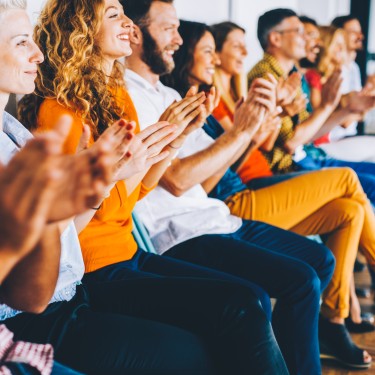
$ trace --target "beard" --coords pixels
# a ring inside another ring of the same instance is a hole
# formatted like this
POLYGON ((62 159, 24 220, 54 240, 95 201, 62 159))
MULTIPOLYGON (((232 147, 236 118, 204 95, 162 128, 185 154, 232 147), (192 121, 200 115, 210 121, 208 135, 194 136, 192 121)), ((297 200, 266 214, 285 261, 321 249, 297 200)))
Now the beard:
POLYGON ((142 61, 146 63, 150 68, 153 73, 160 76, 165 75, 171 73, 174 68, 174 62, 166 62, 163 58, 163 53, 158 47, 156 42, 148 31, 147 27, 143 27, 141 30, 143 35, 143 51, 141 57, 142 61))
POLYGON ((311 61, 305 57, 306 58, 302 58, 299 62, 300 62, 300 66, 303 68, 313 68, 315 67, 315 63, 311 61))

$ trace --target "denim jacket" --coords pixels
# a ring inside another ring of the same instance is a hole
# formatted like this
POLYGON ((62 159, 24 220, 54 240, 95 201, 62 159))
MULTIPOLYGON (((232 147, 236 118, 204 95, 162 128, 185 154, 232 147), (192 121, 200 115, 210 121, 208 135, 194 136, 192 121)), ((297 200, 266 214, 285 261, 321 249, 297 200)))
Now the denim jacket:
MULTIPOLYGON (((74 224, 72 221, 63 233, 61 237, 61 254, 59 275, 54 294, 50 302, 68 301, 74 297, 76 290, 76 286, 80 284, 84 273, 84 265, 78 237, 74 224)), ((25 128, 14 118, 4 111, 3 122, 3 132, 0 131, 0 163, 7 164, 12 157, 19 149, 23 147, 28 140, 32 138, 32 134, 25 128)), ((0 321, 14 316, 20 312, 13 309, 8 306, 0 304, 0 321)))

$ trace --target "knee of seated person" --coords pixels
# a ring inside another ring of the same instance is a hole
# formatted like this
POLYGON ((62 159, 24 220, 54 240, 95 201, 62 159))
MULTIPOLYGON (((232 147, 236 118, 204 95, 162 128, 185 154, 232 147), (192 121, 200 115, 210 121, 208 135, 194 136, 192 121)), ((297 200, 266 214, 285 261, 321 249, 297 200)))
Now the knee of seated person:
POLYGON ((360 182, 357 174, 352 168, 346 167, 340 167, 339 169, 341 170, 345 177, 345 181, 346 179, 351 185, 360 186, 360 182))
MULTIPOLYGON (((299 299, 309 295, 311 300, 319 301, 321 292, 322 292, 321 287, 321 281, 320 277, 316 271, 311 267, 306 265, 300 267, 293 272, 293 280, 296 292, 295 297, 297 299, 299 299)), ((328 274, 329 278, 331 277, 331 274, 328 274)))
MULTIPOLYGON (((321 256, 322 268, 324 268, 325 269, 327 273, 333 274, 336 264, 336 260, 334 255, 330 249, 326 246, 321 244, 320 246, 321 248, 321 253, 320 251, 321 256)), ((319 276, 319 271, 318 274, 319 276)))
POLYGON ((228 307, 231 307, 225 309, 226 313, 232 315, 235 320, 246 320, 247 318, 255 322, 260 325, 268 323, 268 319, 266 314, 259 299, 253 292, 251 289, 238 285, 233 292, 231 297, 228 303, 228 307))
POLYGON ((213 369, 214 365, 211 356, 210 350, 200 338, 191 333, 183 331, 179 334, 176 329, 175 335, 173 340, 167 340, 163 342, 162 353, 159 353, 158 360, 158 366, 161 370, 161 373, 169 374, 182 373, 188 375, 193 375, 197 374, 202 375, 209 375, 213 374, 213 369), (168 353, 165 355, 161 354, 163 353, 168 353))
POLYGON ((344 209, 345 213, 345 217, 347 221, 352 221, 357 225, 363 226, 363 222, 365 217, 365 211, 364 207, 362 203, 354 200, 345 200, 345 207, 344 209))
POLYGON ((318 276, 322 281, 322 277, 331 277, 335 268, 336 260, 331 250, 325 245, 311 240, 310 247, 311 247, 310 251, 314 252, 315 258, 315 264, 314 268, 318 276))

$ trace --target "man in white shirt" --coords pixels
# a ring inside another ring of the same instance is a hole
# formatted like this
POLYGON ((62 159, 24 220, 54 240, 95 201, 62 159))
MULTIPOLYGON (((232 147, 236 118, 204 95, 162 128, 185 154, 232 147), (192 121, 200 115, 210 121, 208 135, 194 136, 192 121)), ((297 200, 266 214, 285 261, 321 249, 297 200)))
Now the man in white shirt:
MULTIPOLYGON (((333 259, 327 249, 306 239, 263 223, 242 220, 231 215, 226 205, 222 202, 208 197, 201 184, 208 178, 216 176, 219 180, 238 155, 238 150, 250 142, 253 132, 249 130, 252 124, 248 124, 242 132, 228 132, 214 141, 200 128, 186 137, 185 141, 157 188, 137 204, 136 210, 146 226, 157 251, 161 254, 203 265, 236 275, 260 285, 272 296, 278 298, 278 307, 274 309, 273 325, 280 346, 289 367, 305 374, 320 373, 319 351, 317 343, 317 319, 319 307, 316 298, 326 286, 331 274, 333 259), (308 289, 302 292, 306 285, 310 285, 308 289)), ((130 40, 133 53, 126 61, 128 69, 125 76, 127 87, 137 109, 142 129, 159 120, 169 105, 180 98, 177 92, 159 82, 159 76, 171 72, 174 67, 173 54, 183 42, 177 30, 180 24, 171 0, 150 1, 125 0, 123 4, 125 12, 135 24, 130 40)), ((245 121, 255 121, 250 110, 251 105, 247 104, 247 118, 237 119, 237 129, 245 121)))

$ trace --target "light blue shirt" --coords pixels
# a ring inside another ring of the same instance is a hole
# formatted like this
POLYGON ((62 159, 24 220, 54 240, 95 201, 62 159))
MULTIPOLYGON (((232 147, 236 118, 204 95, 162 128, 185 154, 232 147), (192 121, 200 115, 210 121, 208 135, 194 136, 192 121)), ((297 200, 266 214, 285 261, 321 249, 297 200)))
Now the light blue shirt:
MULTIPOLYGON (((72 221, 63 233, 61 237, 61 248, 60 269, 57 283, 54 294, 50 302, 67 301, 71 300, 74 296, 76 292, 76 286, 80 284, 84 273, 84 265, 80 246, 77 233, 72 221)), ((32 134, 20 123, 12 116, 5 112, 3 118, 3 132, 0 131, 0 162, 6 165, 18 150, 23 147, 28 140, 32 138, 32 134)), ((20 312, 13 309, 6 305, 0 305, 0 321, 14 316, 20 312)))

